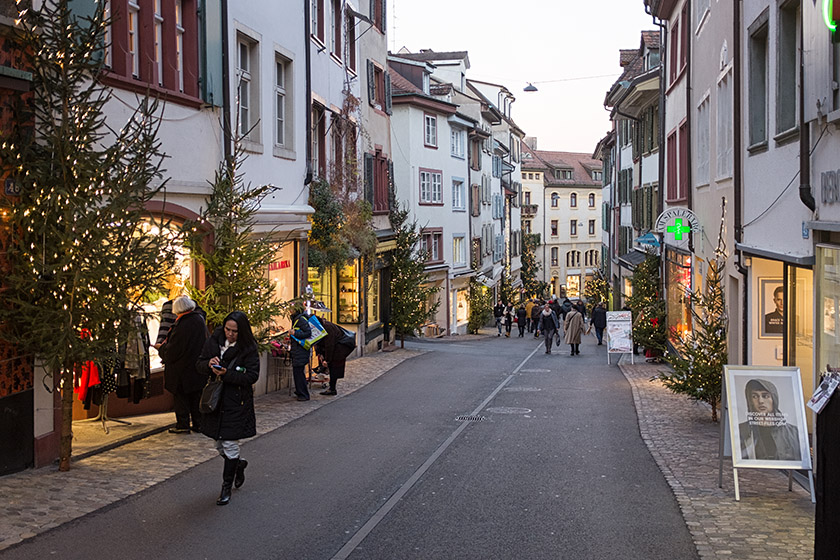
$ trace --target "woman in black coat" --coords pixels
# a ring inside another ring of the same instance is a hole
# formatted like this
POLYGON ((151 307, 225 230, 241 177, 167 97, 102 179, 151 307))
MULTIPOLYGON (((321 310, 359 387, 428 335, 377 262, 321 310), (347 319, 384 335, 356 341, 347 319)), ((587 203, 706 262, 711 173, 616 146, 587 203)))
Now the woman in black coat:
POLYGON ((184 434, 190 433, 192 418, 192 430, 197 432, 201 430, 201 415, 199 409, 200 396, 207 379, 206 375, 197 371, 196 361, 204 346, 208 333, 204 317, 196 311, 196 303, 188 296, 180 296, 173 301, 172 308, 176 318, 166 334, 166 338, 160 346, 159 351, 165 365, 164 374, 164 386, 174 397, 176 421, 175 427, 169 429, 169 433, 184 434))
POLYGON ((310 400, 310 396, 308 388, 308 384, 305 373, 305 368, 310 360, 310 350, 303 347, 302 343, 297 341, 304 341, 312 336, 312 330, 307 317, 299 307, 291 314, 292 330, 292 334, 290 343, 293 378, 295 389, 295 394, 298 401, 306 401, 310 400))
POLYGON ((519 331, 519 337, 524 337, 526 326, 527 313, 523 303, 518 307, 516 314, 517 324, 519 331))
POLYGON ((248 463, 240 457, 239 439, 256 436, 256 423, 254 405, 253 384, 259 379, 259 350, 246 315, 240 311, 234 311, 227 316, 206 342, 196 365, 197 370, 205 374, 205 381, 219 375, 224 382, 219 406, 211 413, 203 415, 202 432, 216 441, 216 448, 224 459, 223 482, 221 493, 217 501, 217 505, 226 505, 230 500, 232 486, 238 488, 245 482, 244 471, 248 463))

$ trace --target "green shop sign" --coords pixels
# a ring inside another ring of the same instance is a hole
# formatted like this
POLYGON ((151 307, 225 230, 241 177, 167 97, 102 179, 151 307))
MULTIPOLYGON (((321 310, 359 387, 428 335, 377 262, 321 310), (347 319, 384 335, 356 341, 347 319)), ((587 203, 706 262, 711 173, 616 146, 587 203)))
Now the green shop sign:
POLYGON ((694 232, 699 232, 701 228, 699 221, 694 213, 690 210, 686 208, 671 208, 660 214, 656 221, 654 229, 656 232, 663 233, 663 238, 667 240, 684 241, 688 239, 688 234, 694 232))

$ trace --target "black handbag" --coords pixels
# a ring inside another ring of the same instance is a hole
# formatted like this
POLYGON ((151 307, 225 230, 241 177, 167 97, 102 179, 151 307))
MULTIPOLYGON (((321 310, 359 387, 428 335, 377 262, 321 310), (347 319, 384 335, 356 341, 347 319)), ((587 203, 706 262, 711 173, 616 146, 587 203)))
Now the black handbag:
POLYGON ((352 352, 356 347, 356 334, 352 331, 340 327, 344 334, 337 342, 345 346, 349 347, 352 352))
POLYGON ((204 414, 209 414, 217 410, 221 399, 224 383, 220 376, 216 376, 215 379, 208 381, 202 392, 199 405, 200 412, 204 414))

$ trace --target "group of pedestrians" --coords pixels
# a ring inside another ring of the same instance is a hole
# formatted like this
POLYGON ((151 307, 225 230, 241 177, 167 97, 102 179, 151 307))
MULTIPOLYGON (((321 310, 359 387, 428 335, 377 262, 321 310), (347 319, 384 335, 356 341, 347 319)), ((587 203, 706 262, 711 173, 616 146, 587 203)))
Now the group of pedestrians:
MULTIPOLYGON (((239 441, 256 435, 253 385, 258 381, 260 371, 259 348, 246 314, 240 311, 231 312, 212 333, 208 331, 205 314, 189 296, 180 296, 165 305, 157 340, 154 345, 164 362, 164 387, 173 394, 176 423, 169 433, 180 434, 199 432, 213 439, 217 450, 224 461, 222 489, 216 503, 223 506, 230 502, 232 489, 243 486, 248 462, 241 457, 239 441), (205 386, 212 380, 222 381, 222 387, 218 403, 212 411, 201 411, 200 403, 205 386)), ((309 401, 308 381, 305 376, 305 366, 309 363, 311 350, 303 344, 313 333, 307 316, 300 307, 292 313, 291 360, 297 401, 309 401)), ((330 387, 322 395, 337 395, 336 381, 344 376, 345 362, 353 348, 341 343, 347 335, 339 326, 325 320, 320 320, 327 334, 313 346, 329 367, 330 387)))
POLYGON ((606 326, 606 310, 603 302, 599 302, 593 307, 588 327, 586 323, 586 308, 582 301, 573 302, 568 298, 553 297, 547 300, 531 299, 516 306, 499 300, 493 309, 496 327, 498 331, 497 336, 501 336, 503 325, 505 330, 505 336, 510 337, 513 321, 518 325, 519 337, 524 337, 526 332, 533 333, 534 338, 544 337, 546 354, 551 354, 553 345, 560 346, 561 332, 564 342, 569 346, 570 356, 579 355, 582 336, 589 333, 589 329, 594 329, 599 346, 603 344, 603 333, 606 326))

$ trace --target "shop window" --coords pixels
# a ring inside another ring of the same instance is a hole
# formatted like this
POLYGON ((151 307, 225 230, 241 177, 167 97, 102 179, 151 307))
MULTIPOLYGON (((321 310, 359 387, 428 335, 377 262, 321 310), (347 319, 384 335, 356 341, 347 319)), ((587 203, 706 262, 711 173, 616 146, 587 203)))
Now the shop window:
POLYGON ((580 275, 570 275, 566 277, 566 297, 573 298, 580 297, 580 275))
MULTIPOLYGON (((273 290, 273 295, 272 299, 276 302, 285 302, 294 299, 296 295, 295 290, 295 251, 294 242, 288 242, 281 245, 277 250, 273 260, 269 265, 268 278, 273 290)), ((281 332, 289 329, 290 325, 288 317, 282 316, 275 318, 276 326, 281 332)))
POLYGON ((330 311, 318 311, 318 315, 327 319, 333 322, 335 314, 333 311, 335 305, 334 280, 334 273, 332 269, 326 270, 322 275, 317 268, 310 267, 308 270, 308 282, 312 289, 314 300, 323 304, 330 311))
POLYGON ((353 264, 344 266, 340 268, 338 278, 338 323, 360 323, 359 274, 359 262, 357 259, 353 264))
POLYGON ((469 307, 467 299, 468 290, 457 290, 456 295, 456 322, 460 324, 468 322, 469 312, 469 307))
POLYGON ((367 290, 367 324, 369 328, 381 321, 380 312, 380 293, 381 271, 373 271, 367 278, 368 285, 367 290))
POLYGON ((692 289, 691 272, 692 265, 690 256, 668 251, 666 264, 667 298, 667 310, 668 332, 670 338, 673 342, 677 342, 691 333, 692 327, 690 293, 692 289))

